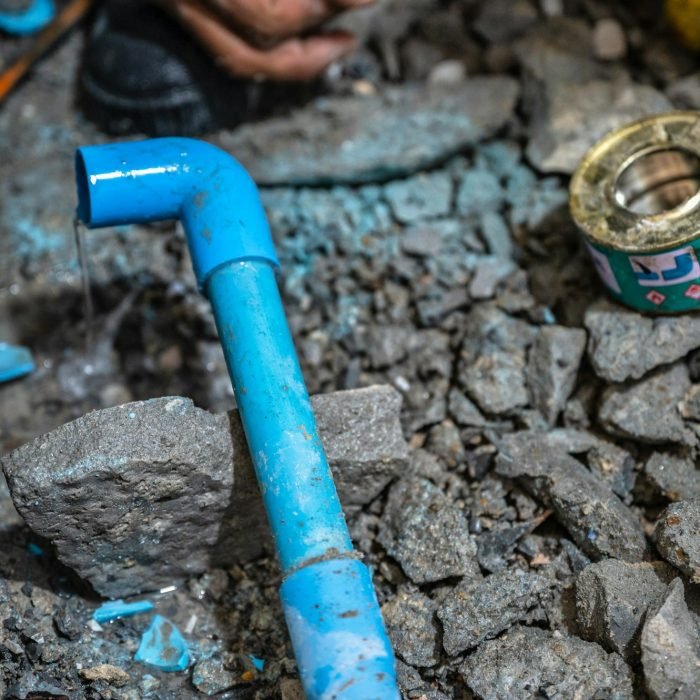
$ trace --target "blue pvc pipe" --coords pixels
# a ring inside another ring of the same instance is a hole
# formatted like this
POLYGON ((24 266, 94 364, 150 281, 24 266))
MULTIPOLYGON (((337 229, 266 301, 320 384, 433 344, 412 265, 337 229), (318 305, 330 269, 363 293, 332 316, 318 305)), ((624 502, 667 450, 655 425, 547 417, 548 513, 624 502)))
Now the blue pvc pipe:
POLYGON ((55 5, 53 0, 33 0, 30 6, 25 10, 18 12, 0 11, 0 30, 10 34, 21 36, 31 35, 41 29, 53 19, 55 15, 55 5))
POLYGON ((236 402, 240 413, 283 571, 287 572, 303 565, 310 558, 328 557, 329 553, 346 554, 352 551, 352 545, 328 464, 318 435, 309 398, 285 317, 273 269, 267 262, 254 260, 231 263, 213 272, 205 291, 212 304, 232 383, 236 389, 236 402))
POLYGON ((255 184, 246 172, 231 156, 208 144, 190 139, 156 139, 147 141, 83 148, 77 152, 78 216, 90 227, 181 218, 186 232, 198 284, 211 301, 247 440, 283 571, 282 600, 305 691, 309 700, 395 700, 399 698, 392 654, 367 567, 356 559, 327 461, 319 439, 307 391, 284 314, 274 272, 278 264, 268 226, 255 184))

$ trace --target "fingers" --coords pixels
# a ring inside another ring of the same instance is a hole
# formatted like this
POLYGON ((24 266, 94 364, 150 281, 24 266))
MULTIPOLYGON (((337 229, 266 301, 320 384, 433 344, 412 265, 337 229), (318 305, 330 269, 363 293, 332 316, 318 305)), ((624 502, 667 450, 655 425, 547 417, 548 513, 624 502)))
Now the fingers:
POLYGON ((253 47, 223 25, 218 17, 197 4, 180 3, 175 7, 181 18, 215 58, 219 64, 232 74, 241 77, 266 77, 274 80, 295 81, 309 80, 322 72, 330 64, 353 50, 355 42, 349 35, 341 33, 314 36, 304 39, 288 39, 267 50, 253 47))
POLYGON ((237 23, 261 35, 273 38, 283 38, 290 37, 322 23, 341 11, 370 4, 375 0, 213 0, 216 6, 237 23))

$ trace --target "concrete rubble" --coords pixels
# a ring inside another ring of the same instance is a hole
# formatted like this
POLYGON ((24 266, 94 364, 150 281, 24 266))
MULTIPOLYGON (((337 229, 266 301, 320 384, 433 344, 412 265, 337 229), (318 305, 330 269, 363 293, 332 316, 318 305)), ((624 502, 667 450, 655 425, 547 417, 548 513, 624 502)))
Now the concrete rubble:
POLYGON ((641 651, 639 645, 647 610, 657 604, 663 597, 670 582, 674 576, 673 569, 663 562, 641 563, 632 564, 614 559, 607 559, 590 565, 578 576, 576 583, 576 598, 577 622, 584 638, 599 643, 609 651, 618 653, 630 663, 638 662, 641 651))
POLYGON ((641 636, 642 661, 647 689, 652 697, 662 700, 678 699, 689 700, 697 696, 697 690, 700 685, 700 630, 698 618, 689 611, 685 600, 683 582, 678 578, 671 583, 663 600, 654 610, 649 612, 641 636))
POLYGON ((629 309, 605 301, 588 308, 584 320, 585 326, 590 335, 588 355, 594 369, 598 375, 610 382, 621 382, 631 379, 639 379, 657 367, 675 362, 700 346, 700 320, 697 316, 689 315, 650 318, 629 309))
POLYGON ((466 684, 478 698, 493 698, 497 700, 526 697, 536 688, 546 689, 549 694, 564 697, 614 697, 622 700, 633 698, 631 670, 617 654, 608 654, 598 645, 559 633, 553 633, 534 627, 516 626, 504 636, 485 643, 461 665, 461 672, 466 684))
POLYGON ((694 581, 700 578, 700 497, 671 504, 661 513, 654 532, 654 537, 656 546, 663 558, 694 581))

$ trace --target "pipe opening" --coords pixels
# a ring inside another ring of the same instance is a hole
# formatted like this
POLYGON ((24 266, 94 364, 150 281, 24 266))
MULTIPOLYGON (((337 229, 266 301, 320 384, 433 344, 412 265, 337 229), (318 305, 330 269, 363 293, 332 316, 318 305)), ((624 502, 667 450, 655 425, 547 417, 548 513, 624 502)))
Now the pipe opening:
POLYGON ((663 148, 640 153, 632 158, 623 168, 615 181, 614 196, 616 203, 623 208, 637 215, 646 216, 662 215, 684 207, 700 192, 700 157, 689 151, 677 148, 663 148))
POLYGON ((76 156, 75 168, 78 199, 78 204, 76 212, 77 219, 87 225, 90 225, 91 219, 91 209, 90 194, 87 170, 82 153, 78 149, 76 156))

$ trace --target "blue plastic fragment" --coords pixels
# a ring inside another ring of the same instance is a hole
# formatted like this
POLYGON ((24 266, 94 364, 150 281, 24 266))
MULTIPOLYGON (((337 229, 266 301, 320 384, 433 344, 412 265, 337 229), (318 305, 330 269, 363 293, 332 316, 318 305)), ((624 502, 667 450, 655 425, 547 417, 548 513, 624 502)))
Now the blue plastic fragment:
POLYGON ((43 549, 38 545, 32 542, 27 544, 27 549, 29 553, 37 557, 42 557, 45 553, 43 549))
POLYGON ((253 655, 249 655, 249 658, 257 671, 262 672, 265 666, 265 660, 257 657, 253 655))
POLYGON ((181 633, 173 623, 160 615, 155 615, 148 629, 143 633, 140 645, 134 657, 136 661, 156 667, 162 671, 171 672, 183 671, 189 665, 189 652, 187 644, 181 633))
POLYGON ((153 602, 146 600, 136 601, 128 603, 121 599, 112 601, 108 601, 93 612, 93 619, 99 623, 104 623, 112 621, 121 617, 131 616, 151 611, 154 607, 153 602))
POLYGON ((30 373, 36 368, 30 350, 24 347, 11 345, 7 343, 0 342, 0 383, 5 382, 22 377, 30 373))
POLYGON ((0 11, 0 30, 19 36, 25 36, 30 35, 40 30, 54 18, 56 10, 53 0, 34 0, 26 10, 18 12, 0 11))

